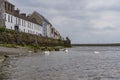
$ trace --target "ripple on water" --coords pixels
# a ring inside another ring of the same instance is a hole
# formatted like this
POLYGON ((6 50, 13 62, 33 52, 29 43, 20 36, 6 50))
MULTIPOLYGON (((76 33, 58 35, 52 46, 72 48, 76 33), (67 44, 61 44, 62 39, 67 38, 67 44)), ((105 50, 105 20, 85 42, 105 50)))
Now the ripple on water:
POLYGON ((10 78, 5 80, 120 80, 120 62, 119 64, 120 58, 120 47, 81 47, 77 47, 75 48, 69 49, 69 54, 65 54, 65 53, 61 51, 55 52, 50 52, 50 54, 46 56, 47 55, 37 55, 27 56, 17 57, 13 58, 13 57, 9 60, 9 64, 5 65, 9 67, 2 69, 2 71, 5 71, 10 73, 9 77, 10 78), (96 55, 96 54, 92 53, 95 51, 100 51, 100 53, 96 55), (10 65, 11 67, 8 66, 10 65))

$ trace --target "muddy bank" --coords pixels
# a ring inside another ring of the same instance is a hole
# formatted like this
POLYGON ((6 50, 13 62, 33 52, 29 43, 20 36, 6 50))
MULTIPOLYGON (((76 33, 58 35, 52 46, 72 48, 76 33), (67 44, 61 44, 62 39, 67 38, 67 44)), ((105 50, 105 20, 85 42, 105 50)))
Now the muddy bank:
POLYGON ((31 55, 29 56, 36 55, 40 55, 45 54, 44 51, 57 51, 64 50, 65 47, 60 46, 54 47, 41 47, 41 49, 36 49, 32 48, 22 47, 18 46, 14 48, 12 47, 6 47, 0 46, 0 63, 5 61, 5 60, 11 56, 26 56, 31 55))
POLYGON ((9 55, 13 54, 11 55, 18 54, 27 54, 29 50, 30 49, 22 48, 23 47, 15 48, 10 48, 4 47, 0 47, 0 55, 7 55, 5 54, 9 55))
POLYGON ((32 53, 33 54, 40 54, 44 52, 45 51, 58 51, 65 48, 66 47, 61 46, 53 47, 42 47, 39 49, 29 48, 25 47, 21 47, 19 46, 15 48, 9 47, 11 48, 7 47, 0 46, 0 55, 28 55, 32 53))
POLYGON ((26 56, 30 56, 28 55, 32 56, 35 55, 40 55, 44 53, 43 51, 37 50, 37 52, 33 52, 35 51, 32 49, 22 47, 14 48, 0 47, 0 52, 1 62, 7 59, 8 58, 13 56, 13 57, 17 56, 15 57, 26 56))

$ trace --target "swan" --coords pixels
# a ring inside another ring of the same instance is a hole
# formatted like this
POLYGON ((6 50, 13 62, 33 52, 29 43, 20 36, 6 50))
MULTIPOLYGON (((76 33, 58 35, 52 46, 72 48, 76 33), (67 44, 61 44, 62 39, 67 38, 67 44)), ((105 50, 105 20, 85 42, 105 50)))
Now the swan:
POLYGON ((32 51, 27 51, 30 53, 32 53, 32 51))
POLYGON ((94 52, 95 54, 99 54, 101 52, 95 51, 94 52))
POLYGON ((44 51, 45 55, 49 55, 50 53, 50 51, 45 51, 45 53, 44 51))
POLYGON ((68 49, 65 49, 65 53, 68 53, 68 49))

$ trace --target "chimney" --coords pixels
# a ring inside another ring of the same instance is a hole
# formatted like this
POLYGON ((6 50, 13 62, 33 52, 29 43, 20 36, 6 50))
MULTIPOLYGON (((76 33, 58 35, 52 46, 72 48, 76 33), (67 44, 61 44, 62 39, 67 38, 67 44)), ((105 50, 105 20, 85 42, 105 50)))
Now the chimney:
POLYGON ((26 17, 26 13, 22 13, 20 14, 24 17, 26 17))
POLYGON ((19 14, 20 10, 17 8, 18 9, 14 11, 18 14, 19 14))

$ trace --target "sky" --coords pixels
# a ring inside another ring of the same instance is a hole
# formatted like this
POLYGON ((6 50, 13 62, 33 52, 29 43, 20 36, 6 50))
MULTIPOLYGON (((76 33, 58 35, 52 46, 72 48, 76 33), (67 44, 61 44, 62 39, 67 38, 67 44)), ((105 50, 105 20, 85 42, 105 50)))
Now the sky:
POLYGON ((60 33, 63 37, 64 37, 68 36, 71 40, 72 43, 77 43, 81 44, 90 43, 120 43, 120 4, 120 0, 7 0, 9 1, 15 5, 15 6, 21 10, 21 12, 24 12, 28 14, 34 12, 32 11, 36 11, 43 15, 46 18, 52 23, 53 27, 55 27, 60 33))

